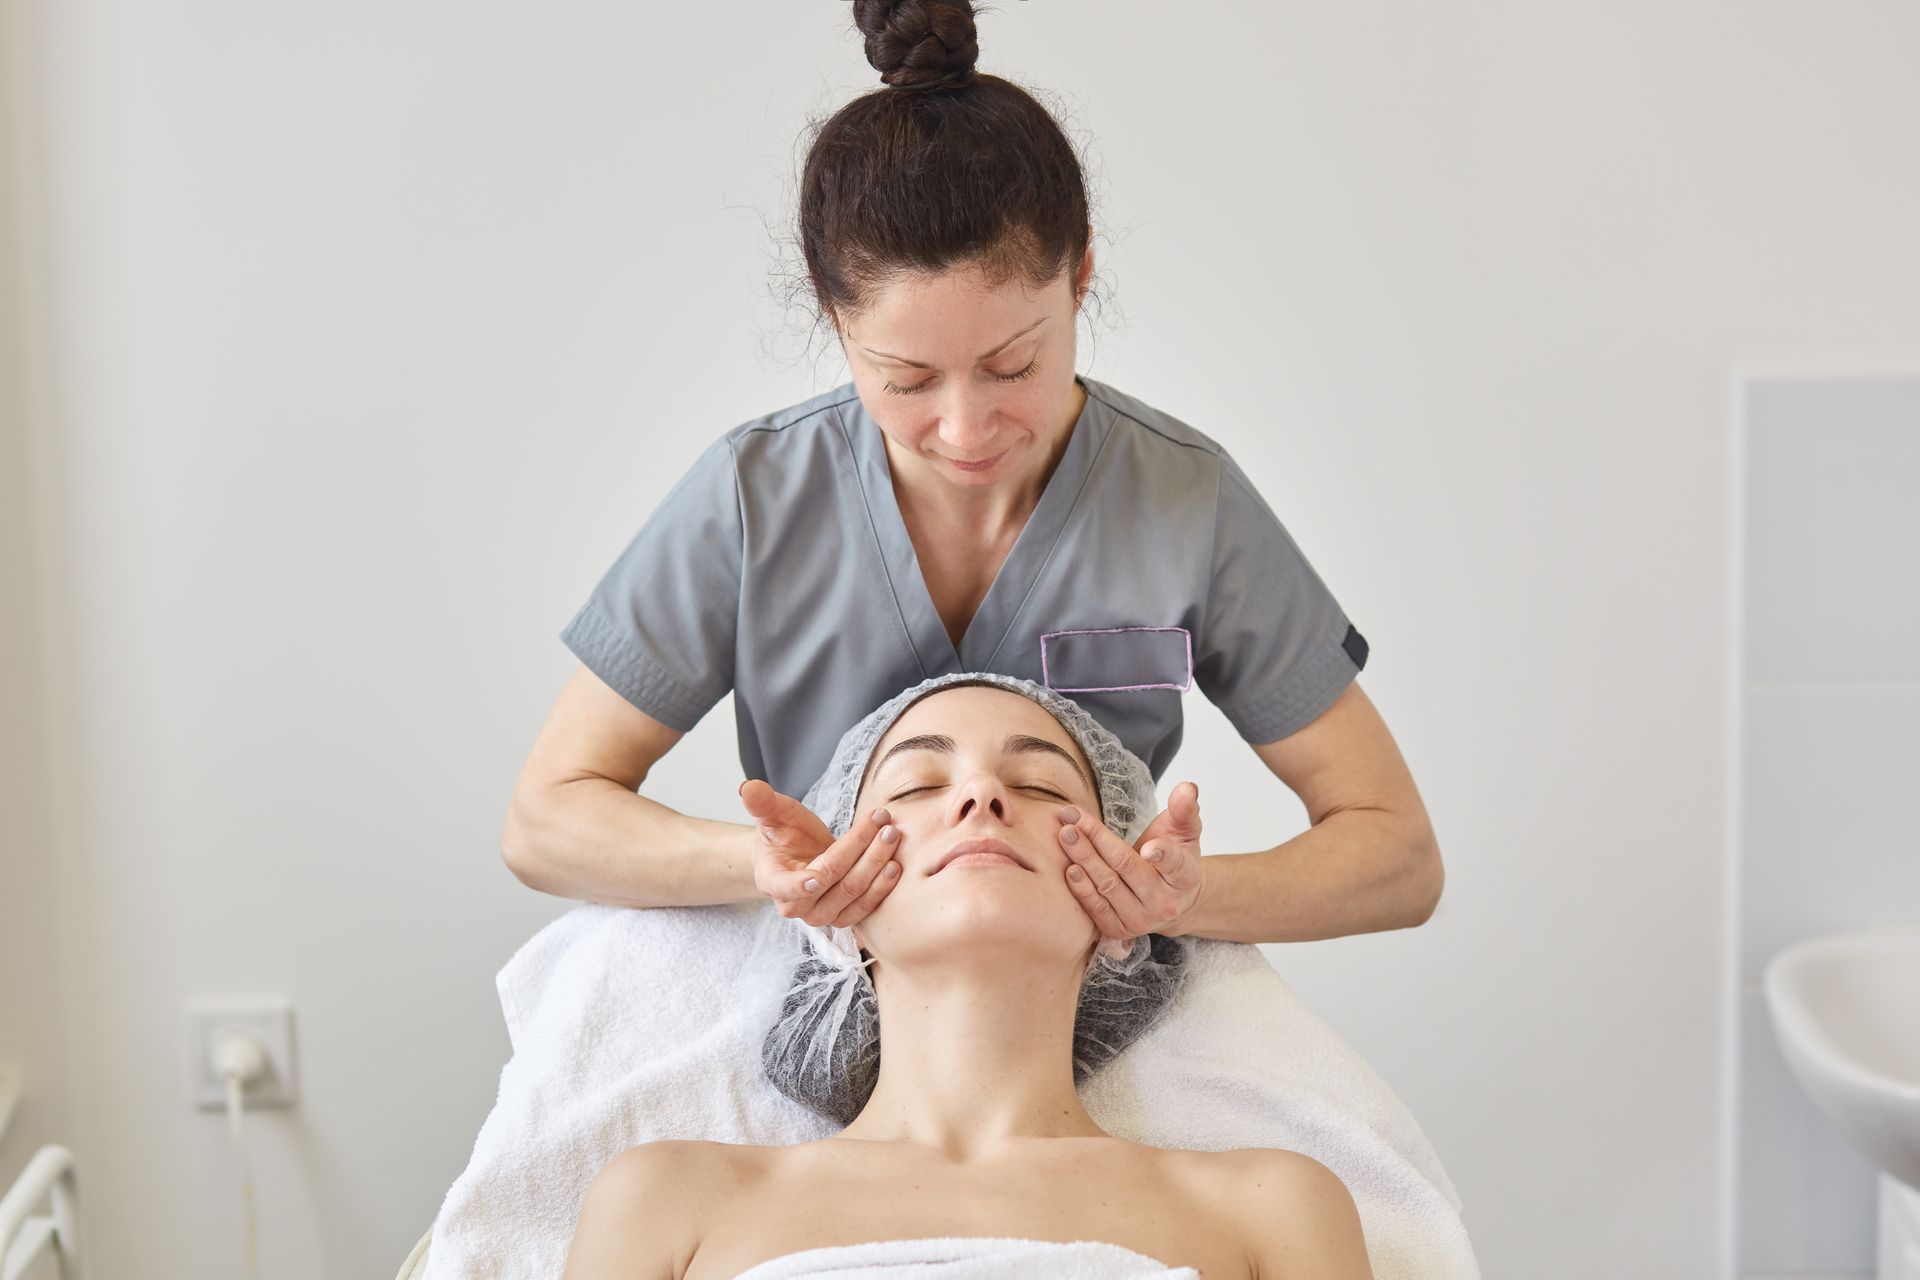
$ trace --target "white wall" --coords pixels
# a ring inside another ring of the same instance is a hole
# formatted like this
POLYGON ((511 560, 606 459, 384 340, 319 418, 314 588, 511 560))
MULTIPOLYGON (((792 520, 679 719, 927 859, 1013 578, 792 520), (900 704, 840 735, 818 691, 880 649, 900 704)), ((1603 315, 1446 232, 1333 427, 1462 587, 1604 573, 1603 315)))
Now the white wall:
MULTIPOLYGON (((491 1101, 505 1049, 491 975, 559 904, 520 888, 498 863, 495 837, 511 780, 570 661, 554 634, 658 497, 713 434, 844 379, 837 359, 806 360, 769 288, 770 228, 784 232, 801 123, 871 83, 840 0, 706 6, 10 1, 39 141, 24 183, 48 290, 37 319, 31 447, 52 767, 53 863, 76 1145, 87 1168, 98 1274, 237 1274, 239 1201, 221 1122, 184 1104, 181 1004, 208 993, 285 994, 298 1013, 303 1103, 254 1126, 265 1260, 281 1280, 383 1274, 426 1227, 491 1101)), ((1728 1265, 1720 1153, 1731 364, 1798 355, 1896 356, 1920 351, 1917 11, 1904 1, 1332 6, 1116 2, 1098 8, 1034 0, 982 16, 983 66, 1052 89, 1091 150, 1112 308, 1079 366, 1215 435, 1242 459, 1374 647, 1364 682, 1409 757, 1448 856, 1448 897, 1422 930, 1273 950, 1287 975, 1399 1088, 1456 1178, 1488 1276, 1704 1277, 1728 1265)), ((1204 780, 1214 849, 1271 843, 1299 827, 1299 809, 1199 697, 1174 775, 1204 780)), ((690 812, 731 815, 737 769, 724 707, 667 759, 659 791, 690 812)))

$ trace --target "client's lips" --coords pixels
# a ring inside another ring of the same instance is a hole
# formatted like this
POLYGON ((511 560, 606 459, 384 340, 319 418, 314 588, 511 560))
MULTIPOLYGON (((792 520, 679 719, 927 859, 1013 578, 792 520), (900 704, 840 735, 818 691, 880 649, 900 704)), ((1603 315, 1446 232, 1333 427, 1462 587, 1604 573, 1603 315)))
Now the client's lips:
POLYGON ((943 855, 929 874, 937 874, 955 860, 969 854, 994 854, 1010 859, 1024 869, 1032 871, 1029 861, 1002 840, 988 838, 976 838, 959 842, 943 855))

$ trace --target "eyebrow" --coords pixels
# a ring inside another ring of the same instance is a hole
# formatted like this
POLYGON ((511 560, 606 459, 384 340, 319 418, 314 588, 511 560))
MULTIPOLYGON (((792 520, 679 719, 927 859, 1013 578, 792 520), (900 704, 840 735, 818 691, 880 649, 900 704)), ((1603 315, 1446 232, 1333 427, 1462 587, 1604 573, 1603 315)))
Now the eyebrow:
MULTIPOLYGON (((990 359, 1036 328, 1045 323, 1047 317, 1043 317, 1025 329, 1020 331, 980 357, 982 361, 990 359)), ((917 368, 932 369, 931 365, 888 353, 878 351, 860 344, 871 355, 878 356, 917 368)))
MULTIPOLYGON (((1053 742, 1032 735, 1014 734, 1006 739, 1002 749, 1005 755, 1048 753, 1059 756, 1067 762, 1090 788, 1097 790, 1077 759, 1069 752, 1053 742)), ((889 760, 900 753, 917 750, 925 750, 952 753, 956 748, 955 740, 945 735, 918 735, 900 741, 887 751, 874 766, 871 776, 876 776, 889 760)))

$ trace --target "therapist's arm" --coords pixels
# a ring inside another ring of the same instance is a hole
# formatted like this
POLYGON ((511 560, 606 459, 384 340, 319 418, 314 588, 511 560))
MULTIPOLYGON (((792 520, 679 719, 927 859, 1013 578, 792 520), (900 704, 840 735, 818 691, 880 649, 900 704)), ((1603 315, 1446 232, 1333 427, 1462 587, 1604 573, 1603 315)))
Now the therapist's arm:
POLYGON ((1275 847, 1260 852, 1204 856, 1200 900, 1175 928, 1181 934, 1248 942, 1305 941, 1417 926, 1431 918, 1445 883, 1440 851, 1424 805, 1396 742, 1356 680, 1315 721, 1286 738, 1252 748, 1277 778, 1297 794, 1307 809, 1311 829, 1275 847))
POLYGON ((635 708, 583 665, 569 678, 539 734, 514 789, 502 833, 502 853, 507 866, 528 887, 570 899, 631 907, 704 905, 759 900, 753 877, 754 826, 689 817, 637 792, 654 764, 684 736, 635 708))

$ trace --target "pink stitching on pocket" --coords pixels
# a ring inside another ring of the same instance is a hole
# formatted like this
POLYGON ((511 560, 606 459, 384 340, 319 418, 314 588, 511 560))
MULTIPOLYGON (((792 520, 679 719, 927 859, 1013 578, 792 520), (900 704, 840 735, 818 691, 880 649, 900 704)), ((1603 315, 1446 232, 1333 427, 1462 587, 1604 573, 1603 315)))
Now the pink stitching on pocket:
POLYGON ((1161 689, 1170 689, 1184 692, 1190 690, 1192 685, 1192 644, 1190 630, 1180 627, 1118 627, 1114 628, 1067 630, 1042 634, 1040 638, 1042 673, 1042 685, 1061 693, 1091 692, 1116 692, 1161 689), (1184 637, 1187 669, 1185 684, 1154 683, 1118 686, 1107 686, 1072 688, 1057 688, 1051 683, 1047 653, 1047 642, 1051 639, 1069 636, 1117 634, 1146 631, 1150 633, 1179 632, 1184 637))

